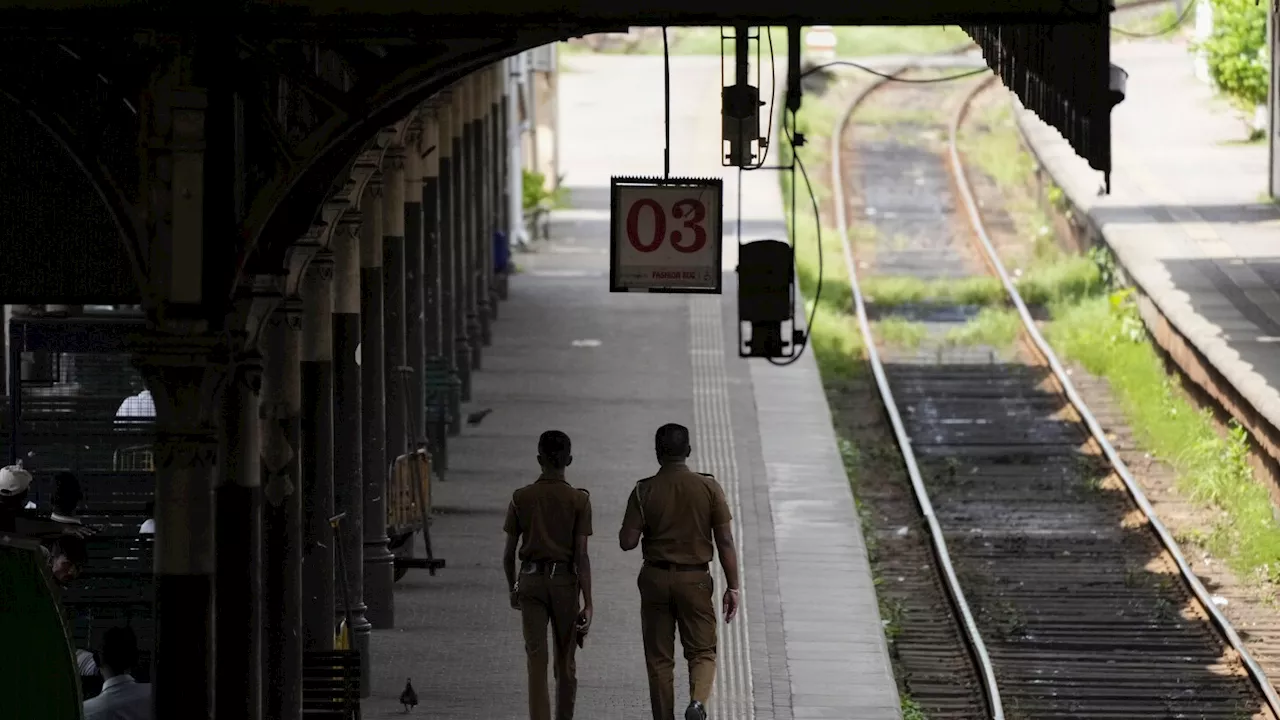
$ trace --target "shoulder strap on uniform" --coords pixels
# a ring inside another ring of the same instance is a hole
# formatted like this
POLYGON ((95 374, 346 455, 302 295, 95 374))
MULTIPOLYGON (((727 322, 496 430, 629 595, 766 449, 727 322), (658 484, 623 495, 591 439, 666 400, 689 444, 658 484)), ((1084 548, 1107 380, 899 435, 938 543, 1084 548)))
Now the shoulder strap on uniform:
POLYGON ((578 491, 584 494, 589 496, 589 494, 590 494, 588 490, 584 488, 576 488, 578 491))
POLYGON ((698 475, 714 479, 714 475, 710 473, 705 473, 699 472, 698 475))

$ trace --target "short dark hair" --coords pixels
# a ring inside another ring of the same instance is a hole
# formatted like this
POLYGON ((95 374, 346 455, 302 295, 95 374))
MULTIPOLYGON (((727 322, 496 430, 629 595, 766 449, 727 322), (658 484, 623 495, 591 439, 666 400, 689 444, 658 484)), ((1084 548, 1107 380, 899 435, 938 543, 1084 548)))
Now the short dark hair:
POLYGON ((138 650, 136 637, 132 629, 126 626, 116 626, 108 629, 104 635, 100 656, 102 664, 108 667, 114 672, 119 673, 134 669, 137 662, 138 650))
POLYGON ((538 444, 538 453, 555 468, 563 468, 567 466, 571 455, 571 442, 569 437, 563 432, 556 430, 549 430, 541 434, 538 444))
POLYGON ((53 558, 65 556, 68 561, 82 568, 88 560, 87 546, 82 538, 72 535, 63 535, 53 542, 50 553, 53 558))
POLYGON ((690 441, 688 428, 674 423, 669 423, 659 427, 655 435, 655 451, 658 458, 687 458, 691 453, 690 441))
POLYGON ((61 514, 68 515, 73 514, 82 499, 83 495, 77 477, 69 471, 60 471, 55 475, 51 503, 54 510, 61 514))

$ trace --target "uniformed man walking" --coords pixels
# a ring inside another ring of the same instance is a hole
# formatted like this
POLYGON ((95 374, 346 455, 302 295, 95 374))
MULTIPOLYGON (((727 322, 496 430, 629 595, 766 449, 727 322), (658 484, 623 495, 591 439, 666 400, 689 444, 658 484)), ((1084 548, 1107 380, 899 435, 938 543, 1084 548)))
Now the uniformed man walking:
POLYGON ((548 654, 547 629, 549 622, 554 645, 554 669, 557 689, 556 720, 572 720, 577 688, 575 657, 576 647, 589 631, 593 611, 590 562, 587 551, 588 538, 592 533, 592 514, 588 491, 568 485, 564 470, 572 462, 570 438, 561 431, 546 431, 539 438, 537 459, 542 471, 537 481, 515 491, 508 509, 504 527, 507 537, 503 563, 510 592, 511 607, 521 611, 529 680, 529 712, 531 720, 552 720, 547 679, 548 654), (520 564, 517 578, 516 565, 518 543, 520 564), (579 610, 579 592, 583 603, 579 610))
POLYGON ((637 482, 629 497, 618 541, 623 551, 634 549, 643 537, 643 564, 637 580, 641 598, 641 624, 653 720, 674 720, 674 638, 677 627, 688 665, 691 701, 684 714, 685 720, 704 720, 715 675, 717 632, 710 562, 717 551, 728 586, 723 594, 722 607, 726 624, 732 620, 738 609, 739 576, 737 559, 730 523, 732 517, 722 488, 712 475, 691 471, 686 462, 691 453, 688 428, 670 423, 656 430, 655 449, 660 468, 656 475, 637 482))

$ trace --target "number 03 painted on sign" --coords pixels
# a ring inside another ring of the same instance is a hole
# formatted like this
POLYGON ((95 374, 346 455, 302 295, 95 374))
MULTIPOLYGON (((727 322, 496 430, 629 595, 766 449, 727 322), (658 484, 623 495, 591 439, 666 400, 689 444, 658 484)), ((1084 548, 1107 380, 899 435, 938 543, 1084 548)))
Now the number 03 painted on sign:
MULTIPOLYGON (((632 205, 626 217, 626 234, 631 245, 639 252, 647 253, 656 251, 668 237, 666 212, 660 203, 650 198, 643 198, 632 205), (647 210, 653 214, 653 234, 648 243, 641 238, 639 228, 641 211, 647 210)), ((672 248, 683 253, 696 253, 706 245, 708 238, 707 230, 703 223, 706 217, 706 207, 699 199, 685 198, 674 203, 671 212, 673 219, 682 222, 682 229, 673 230, 669 237, 672 248)))

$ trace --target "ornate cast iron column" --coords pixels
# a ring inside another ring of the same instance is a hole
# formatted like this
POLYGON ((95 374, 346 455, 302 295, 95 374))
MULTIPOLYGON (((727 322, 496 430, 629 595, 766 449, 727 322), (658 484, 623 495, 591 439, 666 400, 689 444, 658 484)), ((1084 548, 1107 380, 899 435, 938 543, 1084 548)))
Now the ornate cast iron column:
POLYGON ((265 510, 264 515, 264 562, 265 630, 264 649, 267 678, 265 696, 265 715, 269 720, 300 717, 302 697, 301 674, 303 645, 302 632, 302 509, 300 485, 300 416, 301 412, 300 341, 302 307, 300 299, 288 297, 267 322, 263 339, 264 363, 261 415, 265 510))
POLYGON ((263 324, 281 300, 275 277, 258 277, 251 295, 238 303, 246 332, 235 340, 237 350, 223 396, 219 441, 218 482, 215 492, 216 547, 215 594, 216 618, 216 716, 221 720, 258 720, 262 717, 264 669, 263 658, 263 617, 261 438, 259 411, 263 364, 258 345, 263 324))
POLYGON ((404 392, 408 393, 410 417, 405 417, 406 427, 417 434, 412 439, 412 448, 422 447, 425 439, 424 366, 425 340, 424 336, 423 227, 421 156, 422 121, 419 117, 415 121, 405 145, 404 242, 404 294, 405 342, 404 365, 413 369, 404 392))
MULTIPOLYGON (((464 239, 466 248, 463 265, 466 282, 466 332, 471 352, 471 367, 473 371, 481 368, 483 342, 481 332, 480 277, 477 271, 483 227, 482 200, 478 192, 482 168, 479 159, 479 98, 482 93, 480 73, 473 73, 464 80, 466 87, 465 125, 463 131, 464 185, 466 201, 464 208, 467 233, 464 239)), ((470 382, 465 387, 463 399, 470 402, 472 386, 470 382)))
POLYGON ((453 107, 458 101, 449 90, 440 94, 436 117, 438 123, 439 189, 438 195, 440 278, 440 324, 442 365, 447 368, 451 388, 448 400, 448 435, 458 435, 461 431, 461 374, 458 368, 458 286, 457 260, 460 237, 457 210, 457 159, 454 140, 456 125, 453 107))
MULTIPOLYGON (((364 600, 363 541, 364 496, 361 423, 362 415, 361 368, 356 356, 361 340, 361 310, 360 227, 363 217, 360 211, 348 210, 341 218, 331 244, 334 253, 333 324, 334 496, 335 513, 346 513, 339 527, 352 614, 352 627, 348 629, 353 647, 361 656, 361 697, 368 697, 371 690, 369 643, 371 627, 367 619, 364 600)), ((343 596, 339 591, 337 621, 345 619, 343 596)))
MULTIPOLYGON (((453 203, 454 232, 453 237, 453 265, 455 276, 455 311, 454 328, 457 340, 455 345, 456 361, 455 366, 461 383, 460 402, 469 402, 471 397, 472 348, 469 334, 468 317, 473 296, 470 289, 472 285, 468 270, 472 235, 472 224, 469 216, 470 200, 467 196, 467 168, 468 158, 467 145, 464 138, 469 121, 470 90, 468 80, 462 80, 455 86, 451 108, 452 115, 453 203)), ((460 418, 456 422, 460 431, 460 418)))
POLYGON ((476 73, 477 92, 475 96, 475 171, 474 192, 478 222, 476 253, 474 265, 476 274, 477 315, 479 323, 479 341, 475 357, 475 368, 480 369, 481 352, 478 348, 492 344, 492 328, 493 310, 490 306, 490 276, 494 226, 493 221, 493 200, 490 191, 492 177, 489 156, 492 151, 491 134, 490 98, 492 94, 492 65, 476 73))
MULTIPOLYGON (((498 302, 506 300, 507 273, 509 266, 511 235, 511 222, 509 180, 507 175, 508 161, 510 156, 508 122, 508 101, 507 94, 510 81, 508 73, 510 58, 497 64, 494 103, 492 111, 495 121, 493 127, 493 140, 495 151, 492 158, 493 166, 493 189, 496 206, 497 231, 503 236, 503 251, 509 262, 499 273, 496 256, 491 260, 494 283, 491 293, 494 320, 498 319, 498 302)), ((497 252, 496 240, 492 251, 497 252)))
MULTIPOLYGON (((212 717, 214 693, 213 591, 214 541, 213 478, 219 439, 213 416, 218 405, 229 362, 229 348, 225 337, 207 332, 202 321, 190 321, 187 334, 149 333, 138 340, 133 359, 152 393, 156 409, 155 623, 157 627, 153 665, 153 707, 158 718, 173 715, 206 719, 212 717)), ((179 322, 167 317, 166 327, 176 330, 179 322)))
POLYGON ((311 260, 302 277, 301 295, 304 309, 302 318, 300 372, 302 391, 301 444, 303 449, 301 467, 303 511, 302 610, 304 650, 325 652, 334 648, 335 577, 332 531, 328 521, 334 514, 332 292, 334 261, 331 253, 322 250, 311 260))
POLYGON ((450 365, 444 353, 444 329, 442 319, 441 280, 441 231, 442 217, 439 209, 442 144, 440 140, 439 103, 433 103, 424 119, 422 175, 424 323, 424 366, 423 387, 425 411, 425 432, 432 457, 432 466, 441 478, 448 469, 447 434, 451 397, 457 395, 457 381, 450 372, 450 365))
POLYGON ((403 394, 403 378, 399 368, 405 365, 405 245, 404 234, 405 166, 406 152, 402 146, 391 146, 384 155, 383 168, 385 196, 383 200, 383 320, 386 444, 386 463, 382 469, 385 476, 404 446, 406 421, 403 394))
POLYGON ((361 210, 365 221, 361 228, 360 249, 361 317, 361 340, 359 351, 361 370, 362 464, 364 515, 363 540, 365 600, 368 620, 374 629, 394 628, 393 575, 393 557, 388 548, 385 495, 388 462, 386 454, 386 402, 384 370, 383 244, 384 202, 381 179, 376 175, 362 197, 361 210))

